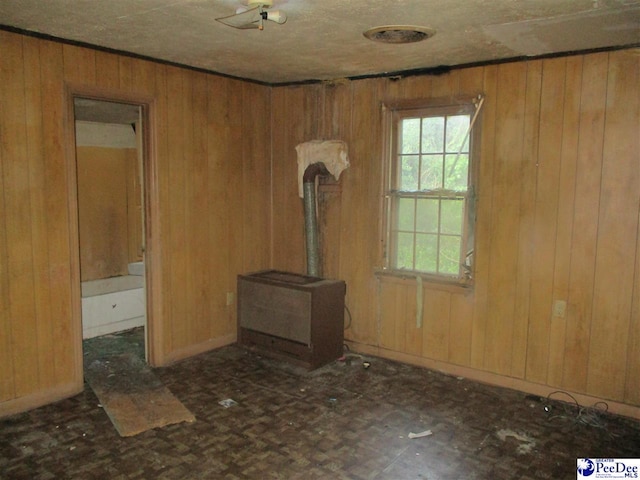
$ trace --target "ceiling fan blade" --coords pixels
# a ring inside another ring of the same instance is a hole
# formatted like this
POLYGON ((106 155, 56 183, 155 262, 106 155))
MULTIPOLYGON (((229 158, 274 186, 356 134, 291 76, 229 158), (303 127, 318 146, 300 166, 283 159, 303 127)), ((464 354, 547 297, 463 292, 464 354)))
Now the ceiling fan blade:
POLYGON ((216 20, 226 25, 239 29, 258 29, 260 26, 260 22, 262 19, 260 6, 239 13, 225 17, 217 18, 216 20))

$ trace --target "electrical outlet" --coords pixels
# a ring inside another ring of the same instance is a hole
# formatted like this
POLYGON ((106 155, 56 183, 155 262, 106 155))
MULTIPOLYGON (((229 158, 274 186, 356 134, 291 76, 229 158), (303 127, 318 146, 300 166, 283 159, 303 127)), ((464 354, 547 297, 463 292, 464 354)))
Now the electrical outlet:
POLYGON ((556 300, 553 305, 553 316, 559 318, 564 318, 566 313, 566 308, 567 304, 566 301, 562 300, 556 300))
POLYGON ((235 300, 235 296, 234 292, 227 292, 226 295, 226 305, 229 306, 233 305, 233 304, 235 300))

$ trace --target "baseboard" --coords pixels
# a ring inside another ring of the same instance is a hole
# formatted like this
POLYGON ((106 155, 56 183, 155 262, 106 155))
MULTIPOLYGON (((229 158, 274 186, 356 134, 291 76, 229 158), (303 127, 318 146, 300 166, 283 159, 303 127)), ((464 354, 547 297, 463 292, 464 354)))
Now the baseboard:
MULTIPOLYGON (((510 377, 466 367, 395 351, 375 346, 359 343, 350 340, 345 342, 354 352, 376 356, 439 371, 446 374, 469 379, 478 382, 520 391, 545 398, 551 394, 560 391, 568 393, 582 406, 589 407, 599 402, 605 402, 608 406, 608 412, 627 417, 640 420, 640 407, 602 398, 592 396, 559 388, 510 377)), ((563 400, 560 395, 554 399, 563 400)))
POLYGON ((85 384, 81 382, 80 384, 71 383, 58 386, 50 390, 35 393, 0 403, 0 418, 20 413, 40 407, 78 394, 82 392, 85 384))
POLYGON ((207 340, 207 341, 172 351, 166 354, 163 359, 163 366, 165 366, 188 358, 197 355, 219 348, 232 344, 237 342, 237 333, 236 332, 228 335, 207 340))

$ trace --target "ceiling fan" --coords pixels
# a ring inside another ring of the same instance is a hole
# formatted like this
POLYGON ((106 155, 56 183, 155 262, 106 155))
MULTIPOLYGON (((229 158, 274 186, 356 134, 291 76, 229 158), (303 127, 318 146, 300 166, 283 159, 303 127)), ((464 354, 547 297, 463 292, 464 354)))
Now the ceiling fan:
POLYGON ((281 24, 286 23, 287 17, 284 12, 277 10, 269 10, 273 5, 273 0, 249 0, 247 8, 242 7, 238 9, 234 15, 218 18, 216 20, 226 25, 239 29, 256 29, 263 30, 265 20, 281 24))

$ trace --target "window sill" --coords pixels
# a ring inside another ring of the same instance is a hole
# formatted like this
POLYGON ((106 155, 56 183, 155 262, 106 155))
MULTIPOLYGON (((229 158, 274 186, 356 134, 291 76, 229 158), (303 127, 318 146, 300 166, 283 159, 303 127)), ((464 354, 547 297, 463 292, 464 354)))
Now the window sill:
POLYGON ((463 283, 455 279, 448 280, 448 279, 418 272, 414 272, 401 270, 384 269, 378 268, 373 273, 382 281, 404 284, 409 285, 414 285, 418 276, 422 278, 423 286, 429 289, 447 291, 453 293, 470 294, 473 290, 473 282, 463 283))

